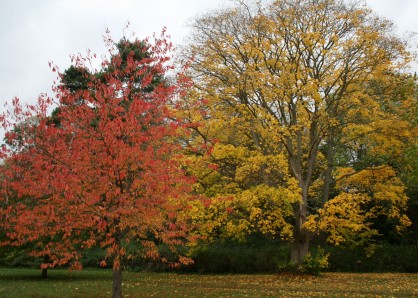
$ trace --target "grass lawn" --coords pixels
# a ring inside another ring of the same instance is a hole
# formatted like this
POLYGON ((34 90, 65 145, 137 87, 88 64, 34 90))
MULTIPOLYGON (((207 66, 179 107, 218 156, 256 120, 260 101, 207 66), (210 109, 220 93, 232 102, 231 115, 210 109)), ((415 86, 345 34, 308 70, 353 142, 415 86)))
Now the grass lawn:
MULTIPOLYGON (((206 275, 188 274, 124 272, 123 279, 123 294, 127 297, 418 297, 418 274, 383 273, 379 274, 326 273, 318 277, 273 274, 257 275, 206 275)), ((88 269, 78 272, 71 272, 61 269, 48 270, 49 278, 45 280, 40 278, 40 270, 0 268, 0 297, 111 297, 112 274, 110 270, 94 270, 88 269)))

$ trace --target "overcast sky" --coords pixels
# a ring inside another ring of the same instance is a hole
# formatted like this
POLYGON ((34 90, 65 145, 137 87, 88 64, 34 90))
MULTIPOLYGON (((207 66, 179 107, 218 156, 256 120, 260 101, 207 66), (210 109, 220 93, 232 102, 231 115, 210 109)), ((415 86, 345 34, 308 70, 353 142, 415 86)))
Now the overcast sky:
MULTIPOLYGON (((154 32, 160 32, 165 25, 175 44, 181 43, 187 32, 187 21, 193 17, 215 8, 228 5, 229 0, 71 0, 0 0, 0 111, 4 110, 3 103, 16 96, 26 102, 35 100, 40 93, 49 91, 55 76, 48 67, 48 61, 52 60, 64 71, 70 64, 69 54, 83 53, 88 49, 98 54, 105 53, 102 38, 105 28, 109 28, 115 41, 123 37, 123 28, 129 20, 132 28, 140 37, 149 36, 154 32)), ((367 0, 368 4, 379 14, 393 20, 401 32, 407 31, 418 32, 418 0, 367 0)))

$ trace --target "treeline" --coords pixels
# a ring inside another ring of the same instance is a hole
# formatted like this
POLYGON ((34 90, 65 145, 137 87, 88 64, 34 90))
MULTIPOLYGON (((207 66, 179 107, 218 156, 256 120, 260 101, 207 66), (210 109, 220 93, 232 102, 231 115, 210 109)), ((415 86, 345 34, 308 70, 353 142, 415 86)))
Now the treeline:
MULTIPOLYGON (((288 244, 269 239, 253 241, 235 242, 226 241, 200 245, 191 250, 185 247, 183 253, 187 254, 194 260, 193 264, 174 269, 163 262, 139 256, 124 263, 124 268, 129 271, 148 272, 169 272, 173 271, 185 273, 223 274, 228 273, 245 273, 249 274, 258 273, 299 273, 298 268, 291 264, 288 244)), ((302 272, 309 274, 318 274, 325 271, 336 272, 418 272, 417 250, 416 246, 408 245, 397 245, 381 242, 370 255, 363 249, 353 249, 336 246, 324 245, 312 245, 310 249, 312 258, 305 261, 302 272), (323 255, 328 255, 326 267, 319 262, 323 255)), ((21 247, 17 249, 3 246, 0 250, 2 256, 0 260, 0 266, 9 267, 31 267, 38 268, 43 260, 39 258, 35 258, 29 254, 30 250, 21 247)), ((100 262, 107 256, 101 247, 95 247, 85 251, 82 255, 81 263, 88 268, 100 268, 100 262)), ((159 250, 160 255, 171 260, 178 258, 169 248, 162 246, 159 250)), ((133 251, 138 247, 132 247, 133 251)))
POLYGON ((23 109, 16 98, 11 104, 12 108, 1 116, 2 125, 8 129, 1 153, 1 242, 5 255, 1 262, 9 264, 18 250, 39 258, 43 269, 70 264, 74 268, 94 264, 114 269, 114 296, 120 295, 122 269, 178 268, 207 272, 299 271, 316 273, 323 269, 342 270, 385 270, 415 271, 418 241, 417 92, 416 76, 405 71, 412 58, 407 41, 396 35, 392 23, 353 1, 321 0, 279 1, 258 3, 237 3, 234 7, 216 11, 198 18, 193 22, 190 43, 176 54, 177 62, 172 62, 172 45, 164 35, 153 40, 123 39, 117 42, 106 36, 109 55, 98 70, 90 68, 96 55, 73 56, 73 65, 58 75, 55 99, 42 94, 36 104, 23 109))

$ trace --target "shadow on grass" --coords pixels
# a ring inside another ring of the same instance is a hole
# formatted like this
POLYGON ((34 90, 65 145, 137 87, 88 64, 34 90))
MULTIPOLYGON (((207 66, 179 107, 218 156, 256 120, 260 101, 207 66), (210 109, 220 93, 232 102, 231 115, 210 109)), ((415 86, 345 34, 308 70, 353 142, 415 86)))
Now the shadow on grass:
POLYGON ((112 271, 110 270, 97 271, 97 270, 92 271, 88 270, 76 271, 70 271, 67 269, 58 269, 48 270, 48 277, 44 279, 41 275, 41 269, 5 268, 0 268, 0 279, 4 281, 42 281, 46 282, 51 281, 97 281, 112 280, 112 271))

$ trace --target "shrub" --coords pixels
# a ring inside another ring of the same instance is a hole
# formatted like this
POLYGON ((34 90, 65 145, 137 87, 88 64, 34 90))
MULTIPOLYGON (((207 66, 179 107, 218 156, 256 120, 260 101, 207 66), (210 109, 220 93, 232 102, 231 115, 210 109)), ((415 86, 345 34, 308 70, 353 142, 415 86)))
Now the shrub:
POLYGON ((277 271, 278 264, 285 264, 289 263, 289 247, 272 244, 253 246, 243 243, 217 243, 211 245, 195 247, 190 253, 191 257, 195 262, 192 268, 195 272, 216 273, 254 273, 273 272, 277 271))
POLYGON ((319 275, 320 272, 328 268, 329 267, 329 263, 328 258, 329 260, 330 253, 325 253, 324 249, 320 247, 312 249, 310 252, 309 251, 306 255, 301 269, 302 272, 315 275, 319 275))
POLYGON ((330 253, 329 262, 330 264, 329 271, 359 272, 418 272, 418 249, 413 246, 403 246, 397 245, 383 244, 376 247, 373 254, 369 255, 367 253, 364 249, 349 249, 337 247, 327 247, 326 251, 330 253))

